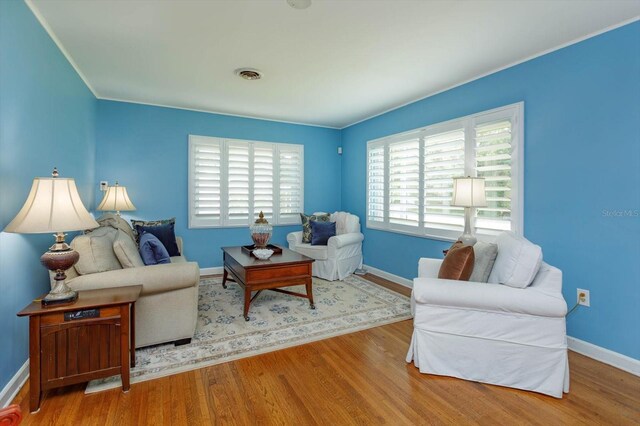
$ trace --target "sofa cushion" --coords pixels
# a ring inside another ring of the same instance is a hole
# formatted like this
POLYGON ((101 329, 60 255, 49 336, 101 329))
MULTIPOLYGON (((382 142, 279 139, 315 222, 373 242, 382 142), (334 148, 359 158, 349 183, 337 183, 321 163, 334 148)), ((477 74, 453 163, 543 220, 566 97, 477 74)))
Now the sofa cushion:
POLYGON ((150 226, 136 225, 136 231, 138 235, 142 235, 145 233, 151 233, 160 241, 171 257, 172 256, 179 256, 180 254, 176 240, 174 228, 176 223, 165 223, 167 224, 150 226))
POLYGON ((498 253, 498 248, 497 244, 489 243, 478 241, 473 247, 475 259, 472 274, 468 281, 487 283, 498 253))
POLYGON ((122 231, 118 231, 117 237, 113 243, 113 249, 115 254, 123 268, 128 268, 144 266, 145 265, 139 253, 134 240, 126 233, 122 231))
POLYGON ((496 242, 498 246, 498 253, 488 281, 490 283, 502 284, 518 288, 524 288, 530 285, 534 279, 539 269, 542 262, 542 252, 541 247, 530 242, 523 237, 518 236, 511 232, 504 232, 498 236, 496 242))
POLYGON ((462 242, 458 241, 452 245, 443 261, 438 274, 438 279, 447 279, 468 281, 471 275, 473 269, 475 256, 474 255, 473 246, 465 246, 462 242))
POLYGON ((310 221, 312 238, 311 245, 327 245, 328 239, 336 235, 336 222, 324 222, 310 221))
POLYGON ((314 246, 307 243, 302 243, 304 244, 299 244, 295 246, 295 251, 299 253, 312 258, 316 260, 326 260, 328 257, 328 249, 326 245, 318 245, 314 246))
POLYGON ((156 236, 150 233, 144 232, 140 238, 140 249, 139 249, 141 257, 145 265, 154 265, 158 264, 171 263, 169 254, 164 246, 156 236))
POLYGON ((101 217, 95 220, 102 226, 109 226, 113 228, 118 229, 124 232, 129 235, 132 240, 136 241, 136 237, 132 228, 126 220, 116 214, 112 213, 104 213, 101 217))
POLYGON ((304 213, 300 213, 302 225, 302 243, 311 243, 311 228, 310 221, 325 222, 330 222, 331 218, 329 213, 324 214, 320 214, 306 215, 304 213))
POLYGON ((122 268, 113 250, 113 243, 119 231, 111 227, 106 226, 97 228, 87 234, 78 236, 73 239, 70 246, 79 253, 80 257, 75 266, 76 271, 81 275, 103 272, 122 268))

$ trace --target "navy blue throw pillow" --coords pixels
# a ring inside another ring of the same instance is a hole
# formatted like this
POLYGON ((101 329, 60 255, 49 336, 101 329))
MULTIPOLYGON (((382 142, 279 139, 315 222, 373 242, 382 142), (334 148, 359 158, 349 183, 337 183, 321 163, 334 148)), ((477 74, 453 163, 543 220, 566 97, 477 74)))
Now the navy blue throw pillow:
POLYGON ((141 235, 140 240, 140 246, 139 251, 142 259, 145 265, 150 265, 170 263, 170 256, 166 249, 159 239, 154 235, 148 232, 141 235))
POLYGON ((336 235, 336 226, 335 222, 323 222, 311 221, 311 245, 327 245, 328 239, 331 237, 336 235))
POLYGON ((170 256, 180 256, 180 254, 176 240, 174 229, 175 223, 167 223, 167 224, 155 226, 145 226, 137 225, 136 228, 138 235, 142 235, 145 233, 153 234, 163 244, 170 256))

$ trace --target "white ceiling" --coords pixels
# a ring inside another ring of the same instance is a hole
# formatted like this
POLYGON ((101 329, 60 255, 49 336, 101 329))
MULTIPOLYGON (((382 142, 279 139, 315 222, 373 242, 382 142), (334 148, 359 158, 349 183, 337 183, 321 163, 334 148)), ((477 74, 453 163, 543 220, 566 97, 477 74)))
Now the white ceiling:
POLYGON ((476 0, 472 1, 336 0, 314 0, 310 8, 301 11, 289 7, 286 0, 246 0, 180 1, 138 0, 132 1, 26 0, 38 17, 66 53, 97 97, 340 128, 588 36, 640 16, 640 0, 476 0), (232 72, 239 67, 257 68, 265 74, 261 81, 245 81, 232 72))

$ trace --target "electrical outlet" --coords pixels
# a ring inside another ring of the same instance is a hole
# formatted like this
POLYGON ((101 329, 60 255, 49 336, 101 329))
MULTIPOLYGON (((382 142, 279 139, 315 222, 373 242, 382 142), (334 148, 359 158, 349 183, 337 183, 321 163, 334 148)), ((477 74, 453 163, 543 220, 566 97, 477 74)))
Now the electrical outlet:
POLYGON ((108 181, 100 181, 100 190, 104 192, 105 191, 107 191, 108 187, 108 181))
POLYGON ((580 305, 587 306, 585 307, 590 307, 590 295, 589 290, 586 290, 578 288, 577 291, 577 303, 580 305))

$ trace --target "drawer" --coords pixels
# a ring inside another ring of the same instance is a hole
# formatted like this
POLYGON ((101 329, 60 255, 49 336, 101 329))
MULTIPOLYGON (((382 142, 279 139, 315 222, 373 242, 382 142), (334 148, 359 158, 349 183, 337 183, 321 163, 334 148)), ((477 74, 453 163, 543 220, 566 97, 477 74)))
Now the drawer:
POLYGON ((307 264, 293 265, 285 265, 277 267, 263 268, 255 270, 247 270, 247 282, 266 281, 271 281, 269 280, 277 281, 290 279, 296 277, 311 276, 311 263, 307 264))
POLYGON ((53 312, 55 313, 41 315, 41 326, 66 324, 90 322, 100 318, 105 318, 120 317, 120 306, 113 306, 109 307, 66 312, 78 313, 80 311, 92 311, 97 310, 98 312, 97 316, 89 318, 89 317, 78 319, 70 319, 65 322, 65 312, 53 312))

